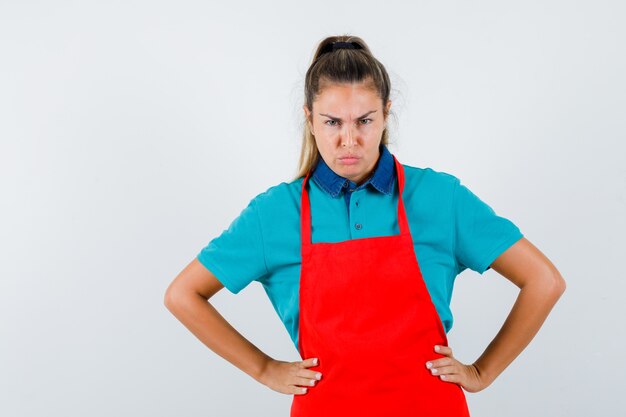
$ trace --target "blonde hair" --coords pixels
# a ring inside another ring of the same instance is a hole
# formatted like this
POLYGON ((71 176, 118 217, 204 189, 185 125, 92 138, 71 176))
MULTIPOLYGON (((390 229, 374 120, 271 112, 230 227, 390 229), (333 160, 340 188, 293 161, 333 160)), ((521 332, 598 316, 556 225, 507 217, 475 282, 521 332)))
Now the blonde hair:
MULTIPOLYGON (((331 36, 324 39, 319 43, 310 65, 306 73, 304 90, 305 102, 312 116, 313 101, 324 89, 333 83, 354 83, 367 82, 382 100, 384 118, 388 115, 386 104, 389 98, 391 89, 389 76, 385 68, 372 54, 368 46, 360 37, 344 35, 342 36, 331 36), (353 42, 358 48, 333 50, 332 46, 333 42, 353 42)), ((316 164, 320 157, 314 137, 310 130, 309 121, 305 118, 303 124, 303 131, 301 151, 296 175, 294 180, 305 176, 316 164)), ((385 127, 382 134, 381 143, 387 145, 389 141, 388 128, 385 127)))

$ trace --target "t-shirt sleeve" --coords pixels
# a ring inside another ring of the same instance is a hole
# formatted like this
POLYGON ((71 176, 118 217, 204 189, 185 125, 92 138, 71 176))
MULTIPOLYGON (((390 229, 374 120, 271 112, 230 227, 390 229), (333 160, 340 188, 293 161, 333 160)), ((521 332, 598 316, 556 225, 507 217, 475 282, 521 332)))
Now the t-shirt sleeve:
POLYGON ((502 253, 520 239, 523 235, 518 227, 510 220, 496 214, 494 210, 466 187, 456 178, 454 196, 454 209, 456 240, 455 247, 455 256, 461 273, 464 269, 469 268, 481 274, 490 268, 490 264, 502 253))
POLYGON ((222 233, 210 241, 196 257, 229 291, 236 294, 253 281, 262 278, 267 272, 263 244, 263 239, 258 209, 254 198, 222 233))

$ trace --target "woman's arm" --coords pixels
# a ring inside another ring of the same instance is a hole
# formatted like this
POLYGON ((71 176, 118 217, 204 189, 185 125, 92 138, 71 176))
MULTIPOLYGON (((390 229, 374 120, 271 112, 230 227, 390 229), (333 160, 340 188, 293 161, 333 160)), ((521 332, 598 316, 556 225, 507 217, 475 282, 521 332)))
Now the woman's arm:
POLYGON ((565 281, 552 263, 535 246, 523 237, 501 254, 490 266, 521 289, 513 306, 502 327, 483 353, 472 365, 465 365, 454 358, 452 350, 449 346, 434 346, 435 351, 446 356, 426 363, 432 374, 446 381, 459 384, 468 392, 477 392, 487 388, 523 350, 536 334, 551 310, 566 288, 565 281))
POLYGON ((551 310, 565 290, 566 284, 559 272, 547 257, 526 238, 522 238, 499 256, 490 266, 494 270, 515 284, 521 290, 509 314, 500 330, 481 356, 473 363, 485 387, 491 384, 497 377, 523 350, 530 342, 539 330, 551 310))
POLYGON ((165 294, 164 303, 170 312, 181 322, 203 343, 213 351, 258 381, 259 377, 266 362, 271 359, 232 327, 208 300, 225 286, 195 258, 174 280, 167 289, 165 294))
POLYGON ((208 300, 225 286, 195 258, 177 277, 176 277, 166 290, 164 301, 165 306, 180 321, 203 343, 217 354, 259 382, 278 392, 289 394, 302 394, 307 392, 301 386, 314 386, 317 372, 306 369, 317 364, 311 358, 303 361, 287 362, 276 360, 265 354, 230 325, 208 300))

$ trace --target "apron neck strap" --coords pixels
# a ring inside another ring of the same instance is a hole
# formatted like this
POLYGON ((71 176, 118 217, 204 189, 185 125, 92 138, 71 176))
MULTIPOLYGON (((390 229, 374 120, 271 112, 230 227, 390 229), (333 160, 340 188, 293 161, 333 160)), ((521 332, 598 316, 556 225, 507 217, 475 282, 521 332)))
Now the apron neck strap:
MULTIPOLYGON (((301 235, 302 245, 307 245, 311 244, 311 218, 310 201, 306 185, 311 174, 312 170, 307 173, 302 183, 301 206, 301 235)), ((402 196, 405 182, 404 169, 403 167, 394 155, 392 154, 397 176, 398 194, 397 215, 400 232, 400 235, 410 235, 409 227, 402 196)))

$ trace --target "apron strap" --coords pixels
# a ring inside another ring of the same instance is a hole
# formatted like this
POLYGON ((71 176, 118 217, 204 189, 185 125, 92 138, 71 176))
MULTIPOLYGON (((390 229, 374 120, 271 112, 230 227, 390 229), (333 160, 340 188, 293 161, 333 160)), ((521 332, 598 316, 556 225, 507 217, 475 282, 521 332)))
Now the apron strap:
MULTIPOLYGON (((310 200, 306 186, 309 178, 312 172, 312 170, 306 174, 302 184, 301 205, 301 240, 303 246, 311 244, 311 221, 310 200)), ((405 183, 404 169, 394 154, 393 156, 397 177, 398 191, 399 189, 398 198, 397 213, 398 223, 400 231, 400 235, 410 235, 409 227, 402 196, 405 183)))

